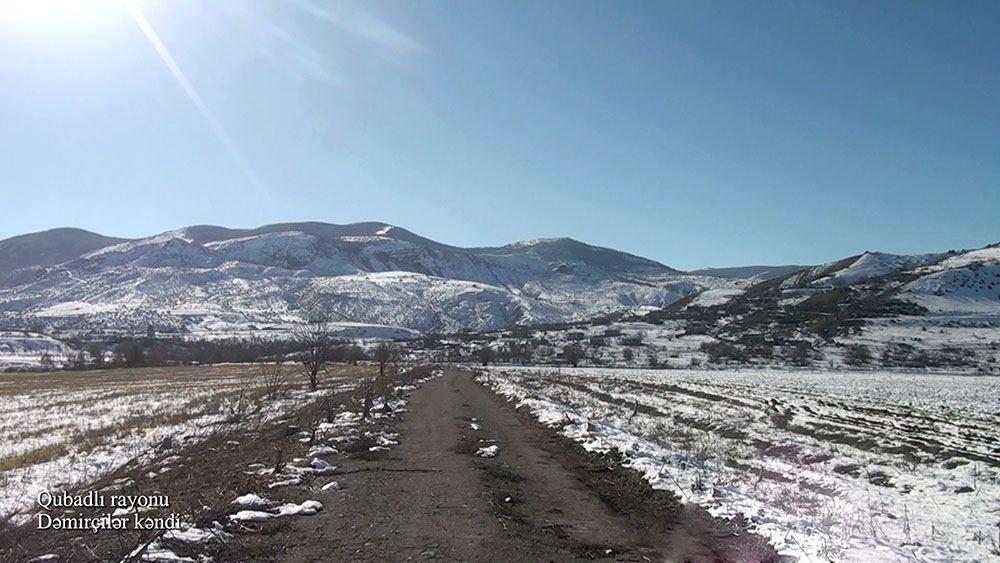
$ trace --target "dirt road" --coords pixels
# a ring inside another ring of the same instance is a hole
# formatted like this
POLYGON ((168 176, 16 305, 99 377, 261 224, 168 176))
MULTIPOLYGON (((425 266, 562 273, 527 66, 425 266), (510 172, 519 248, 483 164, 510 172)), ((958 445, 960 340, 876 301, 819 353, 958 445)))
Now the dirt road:
POLYGON ((774 553, 754 537, 713 521, 699 510, 679 507, 671 495, 650 490, 636 475, 588 453, 521 414, 473 381, 469 373, 450 371, 413 392, 407 411, 396 424, 400 444, 374 460, 348 459, 341 465, 343 491, 318 493, 327 509, 315 516, 298 520, 284 539, 283 561, 416 560, 522 561, 612 560, 709 561, 727 560, 764 561, 774 559, 774 553), (478 448, 497 445, 499 453, 495 458, 476 457, 478 448))

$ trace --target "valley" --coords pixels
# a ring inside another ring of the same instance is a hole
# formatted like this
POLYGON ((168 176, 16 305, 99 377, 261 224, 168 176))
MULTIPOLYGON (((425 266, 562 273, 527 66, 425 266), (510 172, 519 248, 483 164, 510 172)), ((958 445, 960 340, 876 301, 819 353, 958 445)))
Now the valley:
POLYGON ((383 223, 330 224, 294 222, 244 230, 198 225, 138 240, 111 239, 83 231, 58 230, 0 241, 0 367, 27 369, 96 361, 82 353, 97 346, 107 355, 125 340, 174 341, 287 340, 297 327, 317 321, 332 327, 342 340, 394 340, 420 351, 422 338, 452 343, 443 346, 468 357, 477 347, 542 346, 537 338, 514 342, 518 334, 549 331, 556 358, 572 332, 586 331, 584 362, 624 364, 623 347, 606 355, 589 327, 608 327, 651 341, 669 335, 660 350, 636 348, 646 365, 689 367, 672 359, 778 365, 868 366, 947 369, 996 374, 1000 355, 1000 249, 995 245, 979 249, 907 256, 870 252, 815 267, 750 267, 683 272, 644 258, 567 239, 540 239, 491 248, 461 248, 439 243, 383 223), (45 250, 56 245, 63 249, 57 254, 45 250))

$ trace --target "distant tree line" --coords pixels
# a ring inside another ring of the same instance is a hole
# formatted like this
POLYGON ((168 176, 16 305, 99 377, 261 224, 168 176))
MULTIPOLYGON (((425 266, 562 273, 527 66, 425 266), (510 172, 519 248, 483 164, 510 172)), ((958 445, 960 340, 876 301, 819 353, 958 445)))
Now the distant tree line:
MULTIPOLYGON (((368 359, 365 350, 357 345, 314 332, 310 333, 304 332, 287 341, 252 339, 231 339, 208 341, 161 340, 145 338, 126 339, 109 343, 80 343, 76 346, 83 349, 69 358, 64 367, 68 369, 97 369, 119 367, 141 367, 233 363, 247 363, 273 361, 277 359, 288 359, 304 365, 311 380, 315 378, 324 364, 331 362, 357 363, 368 359)), ((54 361, 50 358, 47 365, 54 367, 54 361)))

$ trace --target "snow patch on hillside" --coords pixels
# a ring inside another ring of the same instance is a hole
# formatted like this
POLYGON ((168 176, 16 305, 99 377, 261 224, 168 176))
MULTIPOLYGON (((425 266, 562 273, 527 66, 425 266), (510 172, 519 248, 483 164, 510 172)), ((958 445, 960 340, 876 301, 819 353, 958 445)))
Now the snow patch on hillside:
POLYGON ((722 305, 745 292, 747 283, 734 282, 734 285, 730 287, 721 287, 708 289, 700 293, 689 303, 687 307, 695 306, 708 307, 722 305))
POLYGON ((861 281, 927 265, 941 260, 946 254, 898 255, 874 252, 866 252, 847 267, 814 281, 813 286, 831 285, 839 287, 850 285, 861 281))
POLYGON ((916 303, 938 314, 959 313, 1000 314, 1000 262, 982 266, 979 262, 963 262, 969 265, 955 269, 939 270, 924 276, 906 285, 900 297, 916 303))
POLYGON ((10 331, 0 331, 0 367, 27 368, 39 368, 43 363, 43 357, 48 356, 54 364, 59 364, 67 358, 74 352, 72 348, 59 340, 40 334, 10 331))
POLYGON ((946 259, 937 264, 927 268, 927 271, 936 271, 966 267, 976 263, 987 265, 1000 263, 1000 245, 994 245, 985 248, 964 252, 946 259))

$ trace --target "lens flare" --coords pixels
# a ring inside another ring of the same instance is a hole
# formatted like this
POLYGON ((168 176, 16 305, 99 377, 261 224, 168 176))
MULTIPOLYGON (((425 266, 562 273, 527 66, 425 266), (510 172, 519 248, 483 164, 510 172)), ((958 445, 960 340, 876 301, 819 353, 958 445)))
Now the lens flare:
POLYGON ((250 182, 259 190, 264 190, 263 184, 252 171, 247 160, 231 137, 172 55, 138 5, 134 0, 120 0, 122 4, 192 103, 213 133, 238 164, 250 182))

